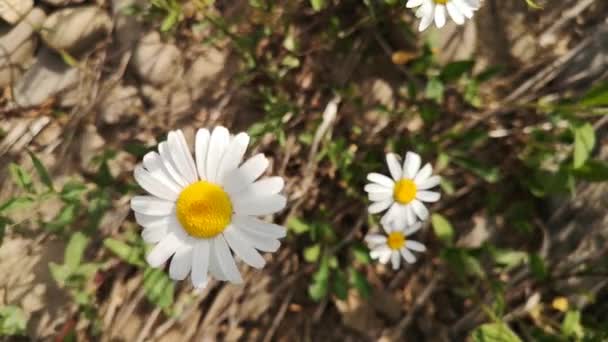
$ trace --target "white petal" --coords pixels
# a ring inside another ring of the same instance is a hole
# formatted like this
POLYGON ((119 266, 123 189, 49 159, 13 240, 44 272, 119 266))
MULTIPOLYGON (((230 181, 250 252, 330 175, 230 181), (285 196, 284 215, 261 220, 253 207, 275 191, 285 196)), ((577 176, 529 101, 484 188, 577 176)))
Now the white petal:
POLYGON ((220 234, 212 240, 212 253, 214 253, 215 258, 222 272, 230 282, 237 283, 242 283, 242 279, 239 271, 235 264, 234 259, 222 234, 220 234))
POLYGON ((421 243, 417 241, 409 240, 407 240, 405 246, 408 249, 419 252, 424 252, 426 251, 426 247, 421 243))
POLYGON ((407 225, 411 225, 415 223, 416 221, 416 216, 410 203, 410 205, 406 205, 404 210, 405 216, 405 221, 407 225))
POLYGON ((192 246, 185 246, 177 250, 171 261, 169 272, 170 278, 176 280, 183 280, 187 277, 191 270, 192 264, 192 246))
POLYGON ((206 163, 208 148, 209 147, 210 133, 207 129, 199 129, 196 134, 195 139, 195 153, 197 170, 200 178, 207 181, 206 172, 206 163))
POLYGON ((165 168, 161 156, 157 152, 151 151, 146 154, 143 158, 143 164, 147 171, 151 173, 154 177, 160 181, 166 186, 171 188, 175 193, 180 193, 182 189, 174 180, 165 168))
POLYGON ((146 228, 167 227, 170 217, 168 216, 154 216, 143 214, 138 212, 134 212, 135 219, 138 224, 146 228))
POLYGON ((207 180, 216 184, 217 180, 218 171, 225 151, 229 143, 230 139, 229 131, 225 127, 219 126, 213 130, 211 134, 206 163, 206 172, 207 180))
POLYGON ((375 248, 370 251, 370 257, 373 259, 379 259, 380 262, 384 264, 388 261, 392 252, 390 248, 386 245, 382 245, 375 248))
POLYGON ((431 176, 432 172, 432 167, 430 163, 426 163, 418 172, 413 179, 416 185, 423 181, 427 179, 431 176))
POLYGON ((267 215, 275 213, 285 208, 287 200, 283 195, 271 195, 270 196, 258 197, 251 199, 246 199, 236 198, 232 199, 233 209, 236 214, 241 215, 267 215))
POLYGON ((470 7, 475 10, 479 8, 480 6, 480 1, 478 0, 464 0, 466 4, 470 7))
POLYGON ((408 248, 403 247, 400 251, 401 254, 406 261, 407 262, 411 264, 415 263, 416 262, 416 258, 414 254, 407 249, 408 248))
POLYGON ((174 164, 167 142, 161 142, 158 146, 158 150, 161 157, 163 167, 166 173, 170 175, 171 177, 179 186, 184 187, 188 186, 189 184, 187 181, 178 170, 177 166, 174 164))
POLYGON ((418 29, 421 32, 427 29, 431 24, 433 20, 434 8, 435 7, 432 1, 427 1, 423 3, 423 5, 419 8, 421 20, 418 29))
POLYGON ((386 157, 387 164, 392 177, 396 182, 402 178, 402 168, 401 166, 397 155, 393 153, 388 153, 386 157))
POLYGON ((173 234, 169 234, 159 243, 157 244, 147 256, 146 259, 149 265, 154 268, 159 267, 165 263, 177 250, 181 245, 177 237, 173 234))
POLYGON ((463 14, 462 14, 454 3, 450 1, 446 5, 446 6, 448 13, 452 19, 456 24, 461 25, 464 23, 465 19, 463 14))
POLYGON ((223 234, 228 244, 234 253, 246 263, 254 268, 261 269, 266 263, 263 257, 252 247, 251 242, 247 238, 247 237, 240 233, 240 231, 236 229, 232 226, 230 226, 224 230, 223 234))
POLYGON ((168 225, 167 227, 163 227, 147 228, 144 229, 141 234, 142 238, 146 243, 151 244, 157 243, 164 239, 167 236, 168 232, 168 225))
POLYGON ((192 283, 195 288, 200 288, 205 286, 208 280, 208 274, 210 267, 210 240, 202 239, 197 241, 193 247, 192 256, 192 283))
POLYGON ((168 145, 172 152, 172 157, 180 172, 189 183, 195 183, 198 179, 198 175, 194 161, 189 147, 181 130, 168 133, 168 145))
POLYGON ((421 163, 421 159, 419 155, 416 153, 412 152, 408 152, 407 151, 406 156, 404 163, 404 178, 414 179, 420 168, 421 163))
POLYGON ((437 4, 435 8, 435 23, 438 28, 442 28, 445 25, 446 21, 446 13, 445 6, 441 4, 437 4))
POLYGON ((229 172, 225 175, 223 185, 225 190, 231 194, 235 194, 241 191, 246 187, 250 185, 264 173, 269 164, 268 159, 262 154, 258 154, 247 160, 242 166, 235 170, 229 172))
POLYGON ((399 269, 401 257, 399 252, 397 251, 393 251, 391 255, 391 261, 393 270, 397 270, 399 269))
POLYGON ((416 183, 417 189, 418 190, 424 190, 432 188, 436 186, 440 183, 441 179, 440 176, 432 176, 418 183, 416 183))
POLYGON ((393 201, 392 197, 388 199, 380 202, 376 202, 370 205, 368 209, 369 213, 372 214, 376 214, 381 212, 389 208, 393 202, 393 201))
POLYGON ((368 244, 373 245, 386 244, 387 238, 386 236, 378 234, 368 234, 364 239, 368 244))
POLYGON ((417 7, 421 5, 422 5, 424 0, 410 0, 406 3, 406 7, 408 8, 412 8, 417 7))
POLYGON ((472 18, 474 13, 472 8, 463 1, 465 0, 452 0, 453 3, 464 16, 469 19, 472 18))
POLYGON ((279 177, 268 177, 257 181, 233 196, 240 196, 248 198, 263 197, 278 194, 283 188, 285 184, 283 178, 279 177))
POLYGON ((415 223, 406 227, 403 232, 405 236, 408 236, 414 233, 419 230, 422 226, 422 224, 421 222, 417 222, 415 223))
POLYGON ((441 195, 437 192, 429 191, 418 191, 416 195, 416 198, 424 202, 435 202, 439 200, 441 195))
POLYGON ((280 246, 280 241, 270 236, 251 230, 240 227, 235 225, 235 226, 240 232, 242 234, 247 237, 247 238, 255 249, 265 252, 276 252, 280 246))
POLYGON ((227 171, 231 171, 237 168, 241 162, 244 155, 248 146, 250 139, 249 135, 245 133, 238 133, 231 141, 227 148, 221 161, 218 173, 217 178, 218 183, 223 184, 224 177, 227 171))
POLYGON ((386 193, 390 194, 393 192, 393 188, 380 185, 373 183, 374 184, 369 184, 365 185, 364 190, 365 191, 369 193, 386 193))
POLYGON ((394 187, 395 182, 390 178, 384 175, 377 173, 371 173, 367 175, 367 179, 372 182, 375 183, 382 185, 391 189, 394 187))
POLYGON ((414 213, 419 217, 421 221, 425 221, 428 217, 429 216, 429 212, 427 208, 426 208, 424 204, 418 200, 413 200, 410 204, 414 213))
POLYGON ((152 196, 136 196, 131 199, 131 208, 135 211, 143 214, 155 216, 163 216, 171 214, 173 212, 175 204, 174 202, 168 201, 152 196))
POLYGON ((385 246, 386 248, 387 249, 383 249, 378 258, 380 263, 385 264, 389 261, 392 255, 392 250, 389 248, 385 246))
POLYGON ((369 193, 368 195, 368 199, 373 202, 384 201, 390 199, 392 200, 392 195, 389 191, 388 193, 369 193))
POLYGON ((282 238, 286 236, 286 228, 278 225, 265 222, 254 217, 246 216, 234 215, 232 219, 232 224, 236 226, 240 229, 246 230, 258 235, 264 235, 274 239, 282 238))
POLYGON ((390 207, 387 211, 382 217, 381 222, 382 226, 386 233, 391 233, 391 225, 396 222, 400 222, 400 218, 405 216, 402 213, 404 210, 403 206, 395 202, 390 207))
POLYGON ((170 201, 175 201, 180 194, 167 186, 160 180, 155 177, 150 173, 144 169, 141 165, 135 167, 134 173, 134 177, 136 181, 144 190, 150 194, 163 199, 170 201))

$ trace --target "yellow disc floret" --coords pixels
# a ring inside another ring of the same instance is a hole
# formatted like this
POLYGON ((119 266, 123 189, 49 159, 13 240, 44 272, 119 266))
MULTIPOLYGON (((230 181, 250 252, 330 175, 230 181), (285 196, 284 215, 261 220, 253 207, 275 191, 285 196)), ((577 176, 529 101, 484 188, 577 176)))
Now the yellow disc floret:
POLYGON ((435 0, 433 1, 437 4, 443 4, 443 5, 447 4, 449 0, 435 0))
POLYGON ((399 231, 394 231, 389 234, 387 240, 387 244, 389 248, 393 250, 397 250, 401 249, 404 245, 406 241, 406 239, 403 233, 399 231))
POLYGON ((232 215, 232 204, 228 195, 220 186, 206 181, 198 181, 183 189, 176 203, 176 214, 179 221, 186 232, 193 237, 209 239, 223 232, 226 227, 230 224, 232 215))
POLYGON ((413 180, 405 178, 400 180, 395 184, 394 189, 394 199, 399 203, 403 204, 407 204, 416 198, 417 189, 416 185, 413 180))

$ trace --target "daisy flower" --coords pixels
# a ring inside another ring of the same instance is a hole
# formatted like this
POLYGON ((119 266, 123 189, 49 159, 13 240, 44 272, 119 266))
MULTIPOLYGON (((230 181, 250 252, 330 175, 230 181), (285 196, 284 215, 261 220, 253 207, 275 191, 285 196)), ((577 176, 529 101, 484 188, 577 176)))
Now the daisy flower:
POLYGON ((416 16, 421 19, 418 29, 422 31, 426 30, 431 24, 433 20, 438 28, 442 28, 446 22, 446 12, 456 24, 461 25, 468 19, 472 18, 475 11, 479 9, 480 4, 480 0, 410 0, 406 3, 406 7, 411 8, 419 7, 416 12, 416 16))
POLYGON ((426 251, 426 247, 420 242, 408 239, 408 236, 412 234, 421 228, 421 222, 402 228, 397 228, 398 226, 393 224, 383 225, 386 235, 380 234, 368 234, 365 239, 371 251, 370 255, 372 259, 378 259, 380 263, 385 264, 390 260, 394 270, 398 270, 402 257, 407 263, 411 264, 416 262, 416 257, 411 251, 422 252, 426 251))
POLYGON ((155 245, 146 258, 151 267, 160 267, 171 257, 169 276, 175 280, 183 280, 191 273, 192 284, 197 288, 205 287, 209 274, 219 280, 242 283, 241 275, 235 263, 233 253, 253 268, 263 268, 265 261, 258 251, 273 252, 279 248, 279 238, 285 237, 286 231, 284 227, 262 221, 254 216, 268 215, 282 210, 286 204, 286 198, 279 194, 285 184, 281 177, 259 178, 270 164, 263 154, 258 154, 241 164, 250 139, 246 133, 240 133, 232 137, 225 127, 216 127, 211 134, 208 129, 199 129, 196 135, 194 159, 181 130, 169 132, 167 140, 158 144, 158 152, 150 152, 143 157, 143 165, 138 165, 134 172, 135 181, 150 195, 134 197, 130 202, 137 222, 144 227, 142 234, 144 241, 155 245))
POLYGON ((413 225, 416 221, 416 217, 423 221, 428 218, 429 213, 423 202, 437 202, 441 195, 437 192, 427 190, 439 185, 440 176, 432 176, 432 166, 428 163, 421 168, 421 159, 418 154, 408 151, 402 167, 396 154, 390 153, 386 155, 386 159, 392 179, 379 173, 371 173, 366 176, 371 183, 366 185, 364 189, 368 194, 370 201, 375 202, 369 206, 369 213, 374 214, 379 213, 388 209, 380 222, 387 223, 395 222, 399 224, 413 225))

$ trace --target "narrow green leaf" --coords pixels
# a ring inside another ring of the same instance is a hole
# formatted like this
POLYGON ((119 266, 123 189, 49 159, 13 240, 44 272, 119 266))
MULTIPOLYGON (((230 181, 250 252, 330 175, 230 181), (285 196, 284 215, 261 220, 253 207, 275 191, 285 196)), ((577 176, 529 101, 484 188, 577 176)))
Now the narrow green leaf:
POLYGON ((64 262, 68 269, 72 271, 76 269, 78 265, 80 265, 84 251, 90 239, 80 232, 75 232, 71 237, 69 241, 65 251, 64 262))
POLYGON ((294 231, 294 233, 298 235, 307 232, 311 229, 310 225, 297 218, 292 218, 287 222, 287 226, 290 230, 294 231))
POLYGON ((441 72, 440 77, 444 82, 451 82, 457 80, 464 75, 472 70, 474 65, 474 61, 467 60, 465 61, 457 61, 449 63, 445 66, 441 72))
POLYGON ((353 286, 359 293, 363 298, 368 299, 371 294, 372 289, 366 277, 361 273, 355 269, 351 267, 349 268, 350 278, 351 283, 353 286))
POLYGON ((433 228, 436 235, 443 243, 449 246, 453 245, 454 232, 453 228, 449 221, 446 218, 439 214, 433 214, 431 219, 433 228))
POLYGON ((348 284, 348 280, 345 274, 342 270, 338 270, 333 273, 333 292, 338 299, 344 300, 347 298, 349 285, 348 284))
POLYGON ((303 256, 304 254, 304 259, 308 262, 312 263, 316 262, 319 258, 321 250, 321 246, 317 243, 304 249, 303 256))
POLYGON ((592 125, 588 123, 584 124, 573 128, 574 132, 575 139, 574 152, 574 168, 576 169, 584 165, 584 164, 589 157, 595 145, 596 138, 595 135, 595 131, 592 125))
POLYGON ((312 7, 315 11, 319 11, 326 7, 326 1, 324 0, 310 0, 311 5, 312 7))
POLYGON ((174 282, 169 278, 164 270, 159 269, 145 268, 143 286, 146 296, 150 302, 163 309, 168 309, 173 304, 174 296, 174 282))
POLYGON ((583 337, 584 333, 584 329, 581 323, 581 315, 580 311, 569 310, 564 317, 561 328, 563 334, 570 338, 575 338, 577 340, 583 337))
POLYGON ((595 182, 601 182, 608 181, 608 162, 599 160, 587 160, 584 165, 574 170, 574 175, 577 177, 586 181, 595 182))
POLYGON ((521 342, 521 340, 506 324, 502 323, 488 323, 480 326, 473 331, 471 337, 474 342, 521 342))
POLYGON ((106 238, 103 243, 105 248, 106 248, 116 255, 122 260, 130 264, 137 266, 144 266, 145 264, 143 260, 142 250, 139 248, 131 246, 121 241, 114 239, 110 238, 106 238))
POLYGON ((580 105, 587 107, 597 107, 608 106, 608 82, 604 82, 594 87, 586 94, 583 97, 579 102, 580 105))
POLYGON ((26 191, 32 193, 34 192, 33 186, 32 179, 31 175, 24 169, 19 165, 12 163, 9 165, 9 169, 13 182, 26 191))
POLYGON ((24 335, 25 333, 27 322, 27 318, 25 312, 19 307, 11 305, 0 307, 0 336, 11 336, 24 335))
POLYGON ((22 209, 27 207, 33 204, 34 200, 32 198, 25 196, 27 197, 17 197, 11 198, 5 202, 1 204, 0 205, 0 213, 7 212, 14 210, 22 209))
POLYGON ((39 177, 43 183, 44 184, 50 189, 48 190, 54 191, 53 183, 51 178, 46 168, 38 158, 35 154, 28 150, 28 153, 32 161, 34 167, 39 177))

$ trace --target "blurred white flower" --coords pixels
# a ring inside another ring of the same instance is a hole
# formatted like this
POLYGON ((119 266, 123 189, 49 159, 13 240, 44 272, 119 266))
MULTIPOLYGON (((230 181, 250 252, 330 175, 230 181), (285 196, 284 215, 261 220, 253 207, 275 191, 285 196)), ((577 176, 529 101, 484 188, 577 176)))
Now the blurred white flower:
POLYGON ((422 252, 426 251, 426 247, 421 243, 410 239, 407 237, 421 228, 421 222, 401 228, 395 224, 382 224, 386 234, 369 234, 364 238, 370 249, 370 255, 372 259, 378 259, 382 264, 386 264, 390 260, 394 270, 398 270, 402 257, 407 262, 411 264, 416 262, 416 257, 411 251, 422 252))
POLYGON ((133 197, 131 204, 137 222, 144 227, 142 235, 145 242, 156 244, 147 257, 147 262, 153 267, 160 267, 173 255, 168 273, 172 279, 183 280, 191 273, 192 283, 196 288, 205 287, 209 274, 217 279, 240 283, 242 279, 231 251, 246 263, 255 268, 263 268, 265 261, 258 251, 275 252, 280 246, 278 239, 285 236, 286 228, 259 220, 254 216, 271 214, 284 209, 287 199, 280 193, 285 183, 281 177, 271 177, 257 180, 270 164, 263 154, 258 154, 240 165, 250 140, 246 133, 240 133, 233 137, 225 127, 216 127, 211 134, 208 129, 200 129, 196 135, 194 159, 181 130, 169 132, 167 141, 159 143, 158 152, 150 152, 143 157, 143 165, 138 165, 134 172, 136 182, 151 195, 133 197))
POLYGON ((440 196, 439 192, 427 191, 440 183, 440 176, 432 176, 432 166, 428 163, 420 169, 421 159, 419 155, 413 152, 407 152, 402 168, 397 154, 390 153, 385 156, 392 178, 378 173, 371 173, 366 176, 371 183, 366 185, 364 189, 368 194, 369 200, 373 202, 369 207, 369 211, 372 215, 387 210, 381 221, 385 224, 391 223, 413 225, 416 221, 416 217, 423 221, 428 218, 429 212, 423 202, 435 202, 439 200, 440 196))
POLYGON ((480 0, 410 0, 406 3, 406 7, 411 8, 417 8, 416 12, 416 16, 421 19, 418 29, 422 31, 426 30, 431 24, 433 20, 438 28, 442 28, 446 22, 446 11, 456 24, 461 25, 468 19, 472 18, 475 11, 479 9, 480 4, 480 0))

